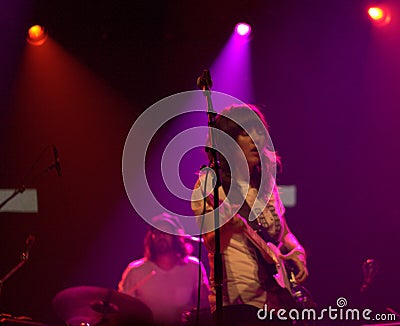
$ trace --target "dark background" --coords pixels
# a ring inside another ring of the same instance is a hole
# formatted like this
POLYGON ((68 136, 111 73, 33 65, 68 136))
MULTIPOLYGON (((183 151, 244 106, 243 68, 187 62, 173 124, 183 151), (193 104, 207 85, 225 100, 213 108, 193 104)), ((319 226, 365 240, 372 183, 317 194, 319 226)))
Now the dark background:
MULTIPOLYGON (((29 316, 52 325, 61 324, 51 307, 52 297, 64 288, 87 285, 115 288, 128 261, 141 257, 147 224, 134 212, 125 192, 121 172, 121 159, 125 139, 136 118, 148 107, 164 97, 183 91, 196 89, 196 78, 204 68, 210 67, 231 35, 234 25, 239 21, 248 21, 253 27, 251 46, 254 101, 263 105, 276 149, 283 158, 283 169, 278 178, 279 183, 297 185, 297 207, 287 209, 287 221, 308 251, 310 276, 306 284, 320 307, 335 306, 337 297, 347 297, 350 308, 363 303, 379 314, 387 307, 400 308, 398 272, 400 266, 398 250, 399 224, 398 193, 400 178, 398 86, 400 82, 400 10, 398 1, 384 2, 392 11, 392 22, 386 26, 374 26, 365 14, 369 1, 330 0, 218 1, 27 1, 17 0, 2 3, 0 26, 0 188, 14 188, 23 183, 38 190, 39 210, 38 214, 0 213, 0 278, 16 264, 27 236, 34 233, 36 240, 29 262, 4 284, 0 300, 0 312, 29 316), (361 264, 368 258, 376 259, 381 267, 369 292, 361 297, 359 290, 363 280, 361 264), (34 165, 31 175, 37 175, 53 161, 50 148, 38 159, 40 153, 50 144, 56 144, 60 153, 63 175, 59 178, 54 170, 34 180, 24 177, 34 165), (47 44, 36 48, 25 44, 27 28, 34 23, 45 24, 50 36, 47 44)), ((195 180, 195 170, 186 172, 195 180)))

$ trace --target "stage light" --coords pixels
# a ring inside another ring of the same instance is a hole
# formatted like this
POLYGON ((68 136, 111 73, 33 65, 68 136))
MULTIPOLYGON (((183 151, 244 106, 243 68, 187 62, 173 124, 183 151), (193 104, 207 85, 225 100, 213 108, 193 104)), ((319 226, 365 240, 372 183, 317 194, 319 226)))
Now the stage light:
POLYGON ((382 19, 383 15, 383 12, 381 8, 377 7, 371 7, 368 9, 368 13, 370 17, 374 20, 378 20, 382 19))
POLYGON ((251 28, 249 24, 245 23, 238 23, 235 29, 237 34, 241 36, 249 36, 251 32, 251 28))
POLYGON ((32 45, 39 46, 43 44, 44 44, 47 39, 48 35, 46 30, 42 26, 38 25, 33 25, 35 26, 30 27, 28 31, 27 42, 32 45))
POLYGON ((385 25, 389 23, 391 19, 390 11, 386 8, 380 7, 369 7, 368 10, 368 14, 372 20, 376 23, 380 25, 385 25))

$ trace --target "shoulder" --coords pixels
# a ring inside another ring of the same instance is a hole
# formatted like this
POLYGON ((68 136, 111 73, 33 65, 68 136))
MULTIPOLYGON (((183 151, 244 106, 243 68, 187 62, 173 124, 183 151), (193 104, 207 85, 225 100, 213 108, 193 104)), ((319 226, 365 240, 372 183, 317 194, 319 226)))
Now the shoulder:
POLYGON ((187 256, 187 265, 194 269, 194 270, 198 271, 199 265, 200 265, 202 270, 204 271, 205 268, 203 264, 197 257, 191 256, 187 256))
POLYGON ((137 268, 144 265, 149 262, 144 258, 140 258, 142 259, 135 260, 131 262, 128 266, 128 267, 133 268, 137 268))
POLYGON ((187 256, 187 262, 188 264, 197 265, 195 266, 199 265, 199 261, 197 257, 191 256, 187 256))
POLYGON ((203 169, 198 173, 198 177, 194 186, 194 190, 196 190, 200 191, 205 194, 209 194, 213 189, 215 184, 215 172, 211 168, 207 167, 203 169))
POLYGON ((186 256, 183 262, 183 267, 187 269, 190 269, 197 270, 199 263, 199 261, 197 257, 191 256, 186 256))
MULTIPOLYGON (((193 188, 192 197, 192 202, 201 202, 207 197, 212 197, 216 181, 215 177, 215 173, 211 168, 206 168, 199 173, 198 178, 193 188)), ((227 197, 224 191, 222 186, 220 186, 218 192, 221 200, 227 197)))
POLYGON ((120 281, 118 287, 119 291, 122 292, 126 293, 129 288, 131 285, 136 283, 137 279, 140 279, 141 275, 146 273, 147 268, 146 267, 149 262, 144 258, 140 258, 142 259, 135 260, 128 264, 123 273, 120 281))
POLYGON ((150 268, 151 268, 151 266, 152 262, 149 261, 145 258, 140 258, 142 259, 135 260, 129 263, 126 269, 126 271, 137 270, 144 270, 150 268))
POLYGON ((122 277, 123 280, 128 279, 132 280, 137 278, 141 279, 140 278, 151 273, 155 268, 154 269, 155 264, 152 262, 144 258, 143 258, 130 262, 129 264, 124 271, 122 277))
POLYGON ((193 200, 198 200, 203 198, 204 196, 204 191, 207 193, 209 186, 205 187, 205 182, 209 183, 210 182, 206 178, 207 173, 202 171, 199 174, 195 184, 193 188, 192 199, 193 200))

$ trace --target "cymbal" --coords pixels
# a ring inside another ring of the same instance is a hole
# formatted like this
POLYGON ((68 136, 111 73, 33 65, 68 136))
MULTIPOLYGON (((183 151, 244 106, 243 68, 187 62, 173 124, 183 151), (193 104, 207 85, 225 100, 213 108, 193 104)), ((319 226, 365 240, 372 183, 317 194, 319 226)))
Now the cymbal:
POLYGON ((99 325, 128 325, 133 323, 142 324, 150 324, 153 318, 151 310, 140 300, 131 296, 116 291, 112 289, 90 286, 81 286, 64 289, 53 298, 53 306, 55 311, 59 317, 71 326, 75 326, 88 325, 92 326, 99 325))

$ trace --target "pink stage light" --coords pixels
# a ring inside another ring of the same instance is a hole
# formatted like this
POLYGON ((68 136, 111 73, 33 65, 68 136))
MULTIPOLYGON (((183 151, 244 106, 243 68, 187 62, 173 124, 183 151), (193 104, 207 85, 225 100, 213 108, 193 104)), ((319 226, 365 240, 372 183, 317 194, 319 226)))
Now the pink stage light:
POLYGON ((237 34, 241 36, 249 36, 251 32, 251 28, 249 24, 245 23, 238 23, 235 29, 237 34))

